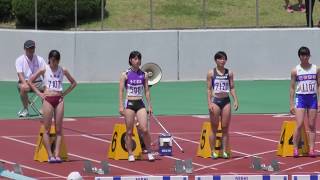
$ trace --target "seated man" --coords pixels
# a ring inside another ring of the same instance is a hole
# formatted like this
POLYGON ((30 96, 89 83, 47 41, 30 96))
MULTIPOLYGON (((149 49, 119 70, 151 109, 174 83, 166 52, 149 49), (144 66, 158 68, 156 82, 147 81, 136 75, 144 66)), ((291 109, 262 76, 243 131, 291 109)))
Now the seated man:
MULTIPOLYGON (((29 103, 28 94, 31 90, 31 89, 27 83, 27 82, 31 75, 35 73, 40 68, 44 68, 46 63, 45 62, 43 58, 35 54, 35 42, 31 40, 27 40, 24 44, 24 47, 25 53, 17 58, 15 63, 16 69, 18 76, 18 87, 23 107, 23 108, 18 114, 19 117, 24 117, 28 116, 29 112, 28 111, 28 105, 29 103)), ((41 89, 42 87, 43 89, 42 81, 42 77, 39 78, 35 80, 35 82, 37 84, 37 88, 41 89)))

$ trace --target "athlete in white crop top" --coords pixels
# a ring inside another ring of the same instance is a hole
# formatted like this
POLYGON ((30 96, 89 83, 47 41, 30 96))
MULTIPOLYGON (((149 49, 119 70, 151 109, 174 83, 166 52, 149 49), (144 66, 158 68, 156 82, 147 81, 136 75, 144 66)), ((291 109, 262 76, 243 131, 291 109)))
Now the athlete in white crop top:
POLYGON ((317 112, 319 112, 319 103, 318 98, 320 87, 319 89, 320 81, 320 72, 316 65, 314 65, 309 62, 310 56, 310 52, 309 48, 305 47, 301 47, 298 52, 298 55, 301 63, 291 70, 290 95, 290 112, 295 115, 297 123, 293 138, 294 150, 293 157, 299 157, 299 149, 298 145, 300 141, 301 137, 301 129, 304 124, 304 117, 307 117, 308 121, 309 128, 309 145, 310 149, 309 154, 310 157, 315 157, 316 155, 314 148, 315 144, 316 134, 316 124, 317 112), (304 115, 307 113, 307 116, 304 115))
POLYGON ((236 111, 238 108, 238 100, 235 89, 234 82, 234 76, 233 72, 225 68, 225 65, 227 60, 227 56, 225 52, 220 51, 215 54, 214 59, 216 66, 214 69, 210 69, 207 74, 207 100, 212 130, 212 135, 210 139, 212 151, 212 158, 214 159, 219 157, 220 152, 215 151, 216 134, 217 134, 220 117, 221 117, 222 139, 222 158, 230 158, 228 146, 229 138, 229 128, 231 117, 231 105, 230 101, 229 94, 230 93, 234 100, 233 107, 236 111))
POLYGON ((52 50, 49 54, 49 63, 46 67, 39 70, 32 76, 28 82, 31 87, 43 100, 43 120, 46 133, 43 134, 44 143, 49 156, 48 163, 59 163, 63 160, 59 157, 62 134, 62 130, 64 110, 64 106, 63 97, 65 96, 75 88, 77 83, 76 82, 67 69, 62 68, 59 64, 60 60, 60 53, 56 50, 52 50), (53 116, 55 121, 56 135, 55 148, 52 153, 49 137, 52 120, 53 116), (42 75, 44 76, 44 80, 45 88, 43 93, 38 90, 32 81, 42 75), (70 83, 69 87, 63 91, 62 83, 64 75, 70 83))

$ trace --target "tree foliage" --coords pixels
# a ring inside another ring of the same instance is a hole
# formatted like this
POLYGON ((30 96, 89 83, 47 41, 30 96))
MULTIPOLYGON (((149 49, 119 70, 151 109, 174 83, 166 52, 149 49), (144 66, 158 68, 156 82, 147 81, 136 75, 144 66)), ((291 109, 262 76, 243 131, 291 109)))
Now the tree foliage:
MULTIPOLYGON (((69 25, 74 23, 75 11, 75 0, 37 0, 37 19, 38 27, 47 29, 54 28, 64 28, 69 25)), ((12 0, 13 12, 16 18, 16 23, 17 27, 30 27, 34 26, 35 16, 35 0, 12 0)), ((94 19, 99 17, 101 12, 101 0, 77 0, 77 13, 78 21, 84 21, 88 19, 94 19)))

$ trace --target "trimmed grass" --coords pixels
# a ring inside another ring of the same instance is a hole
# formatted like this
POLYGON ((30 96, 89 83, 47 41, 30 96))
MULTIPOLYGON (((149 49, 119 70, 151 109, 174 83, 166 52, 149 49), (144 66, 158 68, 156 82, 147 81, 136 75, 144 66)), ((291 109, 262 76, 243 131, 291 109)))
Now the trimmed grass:
MULTIPOLYGON (((203 0, 153 0, 153 29, 174 29, 197 28, 221 28, 256 27, 257 23, 256 16, 256 0, 206 0, 206 9, 204 12, 203 0)), ((104 22, 104 29, 109 30, 146 29, 151 29, 150 10, 150 0, 108 0, 107 5, 110 15, 104 22)), ((297 11, 293 13, 287 13, 284 8, 284 0, 259 0, 259 14, 258 27, 301 27, 306 26, 306 21, 305 14, 297 11)), ((320 17, 320 3, 316 1, 313 14, 315 26, 320 17)), ((95 26, 96 22, 80 25, 80 29, 88 29, 95 28, 100 29, 101 25, 97 27, 95 26)), ((292 6, 297 7, 297 1, 291 0, 292 6)))
MULTIPOLYGON (((305 14, 297 11, 293 13, 287 13, 284 8, 284 0, 259 0, 259 19, 257 24, 256 15, 256 0, 156 0, 152 0, 153 13, 152 14, 153 29, 171 29, 224 28, 257 27, 302 27, 306 26, 306 21, 305 14), (207 5, 202 4, 205 1, 207 5)), ((106 7, 109 12, 109 17, 102 22, 100 20, 87 22, 81 24, 79 20, 79 29, 84 30, 101 30, 102 24, 104 30, 124 30, 147 29, 151 29, 150 0, 106 0, 106 7)), ((313 15, 315 26, 320 18, 320 2, 316 0, 313 15)), ((7 28, 15 28, 14 23, 8 23, 0 24, 0 27, 7 28)), ((297 0, 289 0, 294 7, 297 7, 297 0)))

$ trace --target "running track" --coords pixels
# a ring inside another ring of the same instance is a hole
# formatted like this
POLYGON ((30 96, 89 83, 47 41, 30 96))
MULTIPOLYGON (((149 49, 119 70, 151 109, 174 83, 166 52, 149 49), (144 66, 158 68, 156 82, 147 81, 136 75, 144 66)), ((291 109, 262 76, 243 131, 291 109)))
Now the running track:
MULTIPOLYGON (((123 122, 123 118, 111 117, 77 118, 67 118, 64 123, 64 131, 66 144, 68 149, 69 161, 59 164, 55 164, 41 163, 33 160, 35 145, 40 125, 39 119, 3 120, 0 121, 0 161, 5 162, 5 167, 11 170, 14 163, 19 163, 22 167, 24 175, 40 179, 66 179, 67 175, 72 171, 78 171, 83 175, 85 179, 93 179, 96 175, 83 173, 83 160, 89 160, 93 162, 93 166, 100 167, 100 161, 107 160, 110 165, 110 171, 109 176, 142 175, 176 175, 173 169, 176 160, 181 159, 183 160, 192 158, 193 162, 193 173, 188 176, 193 179, 195 175, 247 174, 304 174, 319 173, 320 161, 319 157, 315 158, 303 157, 297 159, 289 157, 283 158, 276 155, 276 151, 281 129, 282 122, 286 120, 292 120, 292 118, 284 115, 233 115, 231 124, 230 135, 230 141, 232 153, 232 159, 220 159, 214 160, 201 158, 196 156, 202 123, 209 119, 205 116, 157 116, 163 125, 174 137, 185 152, 183 154, 173 143, 173 156, 159 156, 155 162, 150 162, 143 160, 130 163, 125 160, 112 160, 107 158, 108 149, 111 142, 111 138, 114 124, 123 122), (257 156, 262 158, 262 163, 270 164, 271 159, 277 159, 280 163, 280 171, 276 172, 257 171, 249 167, 253 156, 257 156)), ((157 140, 160 133, 164 132, 159 125, 151 120, 151 129, 153 142, 157 140)), ((319 149, 319 142, 317 142, 316 149, 319 149)), ((156 145, 152 148, 157 149, 156 145)))

